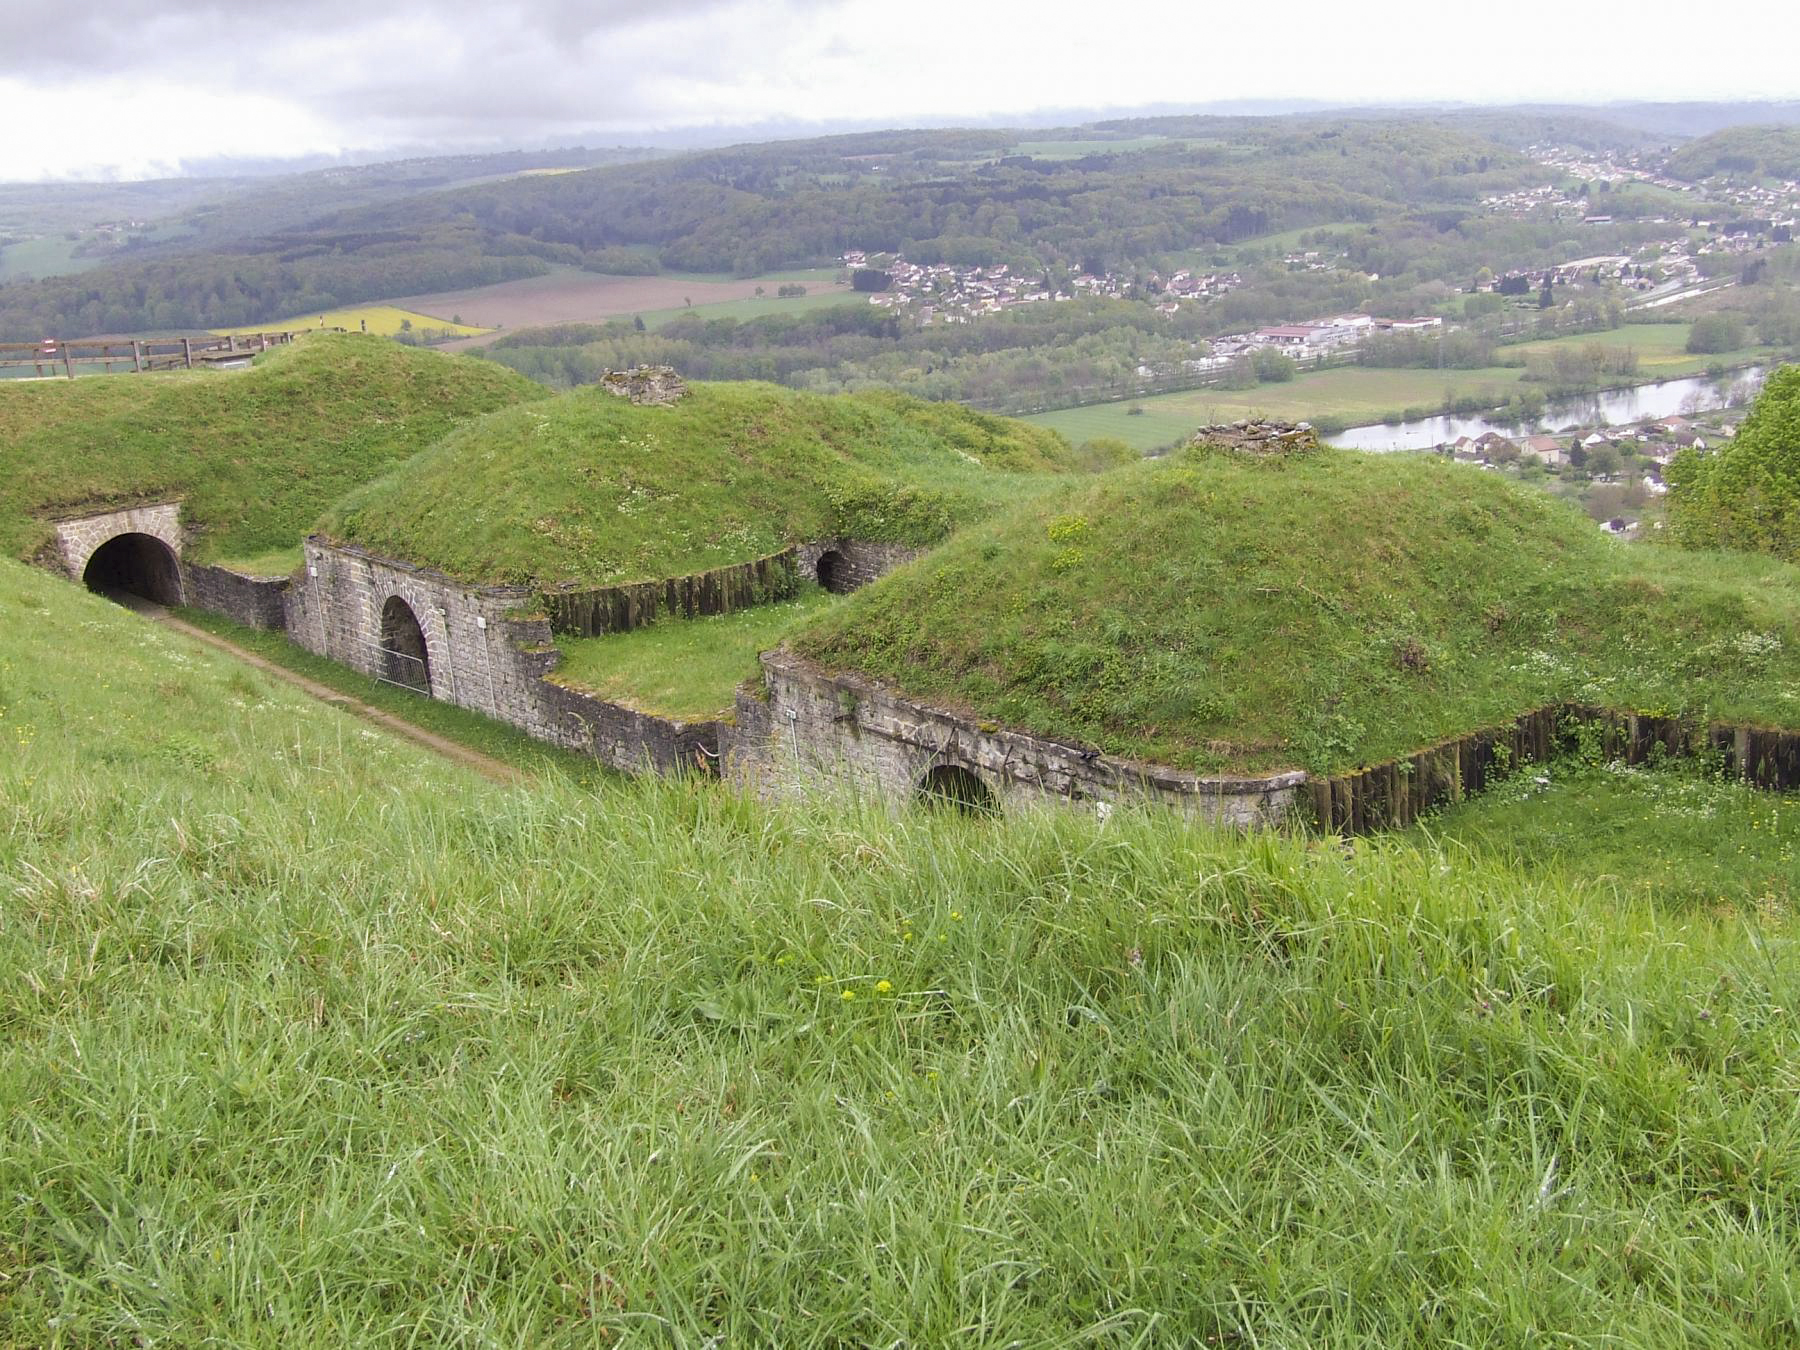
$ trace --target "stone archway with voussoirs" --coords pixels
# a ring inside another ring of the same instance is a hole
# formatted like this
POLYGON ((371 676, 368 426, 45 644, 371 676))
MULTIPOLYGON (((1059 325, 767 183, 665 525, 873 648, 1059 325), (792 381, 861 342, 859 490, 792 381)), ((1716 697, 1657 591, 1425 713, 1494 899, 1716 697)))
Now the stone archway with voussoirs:
POLYGON ((430 645, 423 625, 414 607, 402 596, 394 594, 387 599, 382 608, 379 634, 380 662, 379 677, 386 682, 415 690, 428 696, 433 695, 430 645))

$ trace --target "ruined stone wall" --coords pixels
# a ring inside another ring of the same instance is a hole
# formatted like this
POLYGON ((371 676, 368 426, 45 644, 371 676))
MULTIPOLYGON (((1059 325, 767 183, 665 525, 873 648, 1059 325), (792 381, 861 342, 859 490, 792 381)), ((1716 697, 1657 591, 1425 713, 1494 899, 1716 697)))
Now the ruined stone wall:
POLYGON ((672 367, 640 365, 629 370, 606 371, 597 382, 601 389, 637 404, 663 406, 673 404, 687 394, 686 384, 672 367))
POLYGON ((410 608, 424 635, 432 696, 510 723, 537 739, 598 758, 621 771, 709 769, 716 757, 719 732, 715 722, 688 723, 651 716, 545 680, 559 660, 547 616, 528 611, 536 600, 527 588, 470 586, 440 574, 314 537, 305 545, 305 566, 287 599, 289 634, 302 646, 374 677, 383 675, 382 613, 390 598, 399 597, 410 608))
POLYGON ((1261 456, 1315 452, 1320 448, 1317 435, 1309 423, 1292 423, 1264 420, 1241 419, 1233 422, 1209 425, 1196 431, 1189 443, 1261 456))
POLYGON ((835 538, 803 544, 795 551, 800 576, 816 581, 837 593, 848 593, 870 583, 927 552, 927 548, 849 538, 835 538), (820 563, 829 555, 834 555, 829 578, 821 578, 820 563))
POLYGON ((1279 823, 1296 809, 1306 773, 1292 772, 1253 778, 1211 778, 1127 761, 1033 735, 995 728, 902 696, 879 683, 851 674, 831 675, 786 651, 763 655, 765 700, 750 690, 740 692, 735 726, 724 739, 725 773, 735 781, 770 795, 800 796, 833 784, 898 803, 913 799, 933 768, 955 765, 974 774, 1003 808, 1044 804, 1151 802, 1171 806, 1206 820, 1240 826, 1279 823))
POLYGON ((183 561, 181 568, 185 603, 191 607, 222 615, 248 627, 280 631, 287 627, 286 600, 291 581, 287 578, 257 578, 222 567, 183 561))
POLYGON ((165 502, 88 515, 55 522, 56 550, 66 574, 76 581, 80 581, 94 553, 112 539, 124 534, 144 534, 160 540, 179 558, 184 544, 180 521, 180 502, 165 502))

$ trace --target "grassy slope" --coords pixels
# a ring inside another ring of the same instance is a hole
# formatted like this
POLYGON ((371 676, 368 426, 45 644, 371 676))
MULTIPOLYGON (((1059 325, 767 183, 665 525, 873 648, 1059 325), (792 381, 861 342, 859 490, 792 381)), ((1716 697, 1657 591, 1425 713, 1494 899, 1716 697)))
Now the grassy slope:
POLYGON ((296 545, 328 503, 440 438, 459 421, 511 404, 546 396, 542 387, 489 363, 412 350, 373 336, 318 337, 261 358, 252 370, 0 384, 0 445, 5 447, 5 472, 0 475, 0 554, 28 556, 50 537, 37 512, 181 496, 186 524, 199 532, 191 554, 205 561, 247 558, 296 545))
POLYGON ((336 536, 473 581, 612 583, 683 575, 767 555, 792 542, 840 533, 911 543, 935 542, 957 523, 1036 490, 1073 459, 1061 438, 1020 423, 884 394, 826 398, 759 384, 700 384, 671 408, 637 406, 594 387, 575 391, 543 406, 510 409, 458 431, 428 453, 337 504, 323 527, 336 536))
POLYGON ((675 1343, 1372 1344, 1778 1344, 1800 1338, 1800 954, 1790 907, 1652 905, 1403 840, 1339 849, 1214 833, 1124 811, 1103 825, 1062 813, 989 824, 825 806, 774 812, 695 785, 498 788, 448 768, 48 578, 0 562, 0 1179, 0 1342, 288 1345, 384 1341, 588 1345, 655 1333, 675 1343))
POLYGON ((585 639, 562 638, 557 641, 564 658, 552 679, 647 712, 688 719, 716 718, 730 713, 738 684, 757 673, 756 653, 777 647, 790 630, 836 603, 836 598, 809 582, 797 599, 690 621, 666 621, 621 634, 585 639))
POLYGON ((1046 498, 962 535, 922 563, 867 589, 794 636, 797 649, 832 666, 858 669, 987 718, 1097 745, 1112 752, 1203 769, 1340 768, 1401 753, 1566 698, 1800 727, 1800 571, 1764 561, 1629 548, 1602 537, 1582 515, 1547 496, 1435 458, 1330 452, 1276 464, 1200 453, 1126 470, 1046 498))

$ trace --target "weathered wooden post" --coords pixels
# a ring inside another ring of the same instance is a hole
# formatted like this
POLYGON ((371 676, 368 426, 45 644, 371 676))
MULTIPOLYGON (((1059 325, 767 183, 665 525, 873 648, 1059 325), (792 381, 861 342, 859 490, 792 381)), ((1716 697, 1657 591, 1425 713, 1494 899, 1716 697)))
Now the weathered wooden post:
POLYGON ((142 373, 143 367, 141 343, 137 340, 133 340, 131 345, 134 365, 134 373, 142 373))
POLYGON ((184 362, 187 369, 192 369, 193 365, 193 361, 190 338, 182 337, 182 342, 184 362))

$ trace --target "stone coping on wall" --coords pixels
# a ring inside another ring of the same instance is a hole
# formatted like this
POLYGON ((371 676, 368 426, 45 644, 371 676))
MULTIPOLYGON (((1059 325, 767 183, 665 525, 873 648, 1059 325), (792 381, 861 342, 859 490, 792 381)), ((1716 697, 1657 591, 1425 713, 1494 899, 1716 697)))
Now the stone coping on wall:
POLYGON ((1293 810, 1307 773, 1298 770, 1266 775, 1205 775, 1105 754, 1096 749, 977 721, 961 713, 906 696, 882 682, 851 672, 829 671, 783 647, 762 655, 764 684, 772 702, 764 707, 754 690, 739 693, 739 723, 745 729, 732 746, 728 773, 777 785, 794 778, 793 765, 805 765, 805 775, 822 778, 840 775, 898 798, 913 795, 925 773, 938 766, 958 766, 976 774, 1002 799, 1099 802, 1160 801, 1226 824, 1276 823, 1293 810), (898 749, 887 754, 864 738, 898 749), (785 736, 793 742, 785 751, 774 744, 785 736))
POLYGON ((843 779, 902 797, 917 790, 921 775, 940 764, 966 767, 998 794, 1046 801, 1143 800, 1175 805, 1222 823, 1266 826, 1306 817, 1337 834, 1360 835, 1408 826, 1436 807, 1478 794, 1513 766, 1546 760, 1589 739, 1602 754, 1631 763, 1711 753, 1756 787, 1780 791, 1800 787, 1800 732, 1690 720, 1571 704, 1547 705, 1504 724, 1454 737, 1414 753, 1326 776, 1297 769, 1264 775, 1203 775, 1127 759, 1023 731, 999 728, 960 712, 905 696, 885 683, 852 671, 830 671, 784 648, 762 655, 763 689, 740 691, 737 734, 728 745, 728 775, 781 788, 798 779, 843 779))

